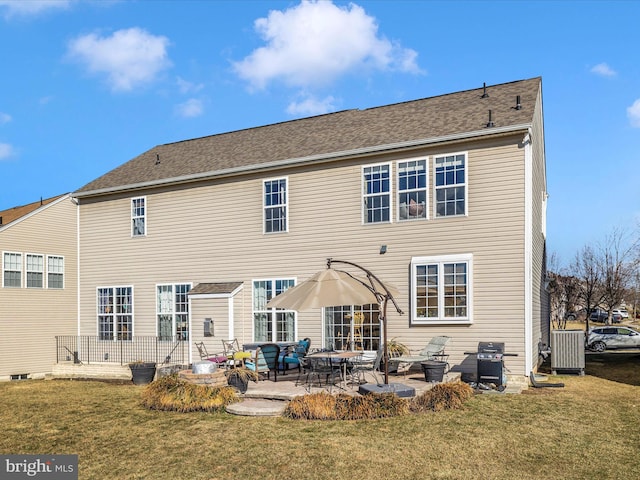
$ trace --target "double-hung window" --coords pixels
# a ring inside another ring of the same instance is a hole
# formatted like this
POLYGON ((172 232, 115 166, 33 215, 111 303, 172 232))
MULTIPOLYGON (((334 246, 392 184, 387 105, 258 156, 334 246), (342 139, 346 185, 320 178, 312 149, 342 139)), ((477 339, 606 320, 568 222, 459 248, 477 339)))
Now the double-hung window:
POLYGON ((287 215, 288 206, 287 203, 287 178, 265 180, 263 185, 264 191, 264 233, 286 232, 288 228, 287 215))
POLYGON ((391 164, 381 164, 363 167, 363 187, 364 223, 378 223, 390 221, 391 203, 391 164))
POLYGON ((427 218, 427 159, 419 159, 408 161, 398 162, 397 166, 398 170, 398 220, 404 220, 423 219, 427 218))
POLYGON ((291 342, 295 340, 295 328, 296 316, 295 311, 287 309, 275 308, 268 308, 267 303, 275 296, 285 291, 296 284, 293 279, 267 279, 253 281, 253 309, 254 331, 254 341, 259 342, 291 342))
POLYGON ((4 252, 3 257, 3 287, 22 287, 22 253, 4 252))
POLYGON ((144 236, 146 235, 146 197, 131 198, 131 234, 133 237, 144 236))
POLYGON ((44 256, 37 254, 26 254, 26 284, 27 288, 44 288, 44 256))
POLYGON ((133 332, 133 287, 129 286, 122 286, 120 287, 99 287, 97 290, 98 335, 100 340, 131 340, 133 332))
POLYGON ((47 256, 47 288, 54 289, 60 289, 64 288, 64 257, 58 256, 47 256))
POLYGON ((158 337, 162 340, 171 340, 175 338, 185 341, 189 341, 189 308, 188 293, 191 288, 190 284, 157 285, 157 319, 158 337))
POLYGON ((412 310, 411 321, 415 324, 423 324, 441 322, 471 322, 471 301, 472 255, 468 254, 461 255, 448 255, 429 257, 414 257, 411 262, 411 294, 412 310))
POLYGON ((460 153, 444 156, 436 156, 434 160, 435 184, 435 216, 438 217, 464 215, 467 213, 466 206, 466 153, 460 153))

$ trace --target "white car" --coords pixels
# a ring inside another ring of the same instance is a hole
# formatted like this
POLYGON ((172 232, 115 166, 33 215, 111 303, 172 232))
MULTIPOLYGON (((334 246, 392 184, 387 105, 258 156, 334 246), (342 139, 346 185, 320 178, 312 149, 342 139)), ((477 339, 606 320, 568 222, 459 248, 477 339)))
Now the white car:
POLYGON ((629 315, 627 310, 625 309, 615 309, 611 311, 615 314, 617 314, 621 315, 622 318, 629 318, 629 315))
POLYGON ((594 328, 590 331, 587 343, 589 349, 598 352, 602 352, 608 349, 635 348, 640 348, 640 332, 630 327, 618 326, 606 326, 594 328))

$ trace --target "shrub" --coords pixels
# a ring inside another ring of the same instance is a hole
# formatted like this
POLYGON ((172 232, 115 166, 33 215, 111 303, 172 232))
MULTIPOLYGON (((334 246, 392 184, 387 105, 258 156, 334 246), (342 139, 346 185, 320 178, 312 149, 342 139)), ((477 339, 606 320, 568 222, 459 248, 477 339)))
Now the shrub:
POLYGON ((425 392, 421 395, 412 399, 409 404, 409 409, 413 412, 440 411, 445 410, 462 408, 464 402, 473 396, 473 389, 467 384, 463 382, 458 381, 449 383, 441 383, 436 385, 431 389, 425 392))
POLYGON ((354 396, 342 394, 336 396, 323 392, 298 397, 291 401, 285 409, 284 416, 295 419, 336 420, 348 420, 371 419, 398 416, 408 413, 408 406, 407 401, 392 393, 382 394, 371 394, 363 396, 354 396))
POLYGON ((144 388, 142 395, 142 404, 149 409, 184 412, 203 411, 211 412, 218 411, 223 411, 226 406, 239 400, 234 389, 226 386, 220 387, 212 387, 190 383, 180 379, 175 375, 170 375, 152 382, 144 388))

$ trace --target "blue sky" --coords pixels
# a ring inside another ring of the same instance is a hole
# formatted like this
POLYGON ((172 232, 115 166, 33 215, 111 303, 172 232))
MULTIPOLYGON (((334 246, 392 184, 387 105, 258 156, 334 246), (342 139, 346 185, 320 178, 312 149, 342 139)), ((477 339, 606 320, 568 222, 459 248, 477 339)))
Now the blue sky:
POLYGON ((640 27, 640 3, 635 1, 448 1, 384 1, 328 2, 230 1, 0 0, 0 210, 73 191, 155 145, 351 108, 366 108, 490 85, 542 76, 549 199, 548 222, 548 249, 566 264, 584 244, 601 241, 611 228, 634 229, 640 225, 640 27))

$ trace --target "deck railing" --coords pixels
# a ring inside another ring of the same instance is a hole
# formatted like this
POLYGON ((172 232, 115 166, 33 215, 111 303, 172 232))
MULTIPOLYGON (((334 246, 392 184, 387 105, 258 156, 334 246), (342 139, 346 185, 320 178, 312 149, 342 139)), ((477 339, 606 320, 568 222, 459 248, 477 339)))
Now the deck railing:
POLYGON ((137 361, 148 362, 154 362, 160 365, 185 365, 189 363, 189 342, 182 340, 177 337, 168 339, 154 336, 135 336, 128 340, 103 340, 95 336, 56 336, 56 363, 70 362, 86 364, 97 363, 118 363, 122 365, 137 361))

